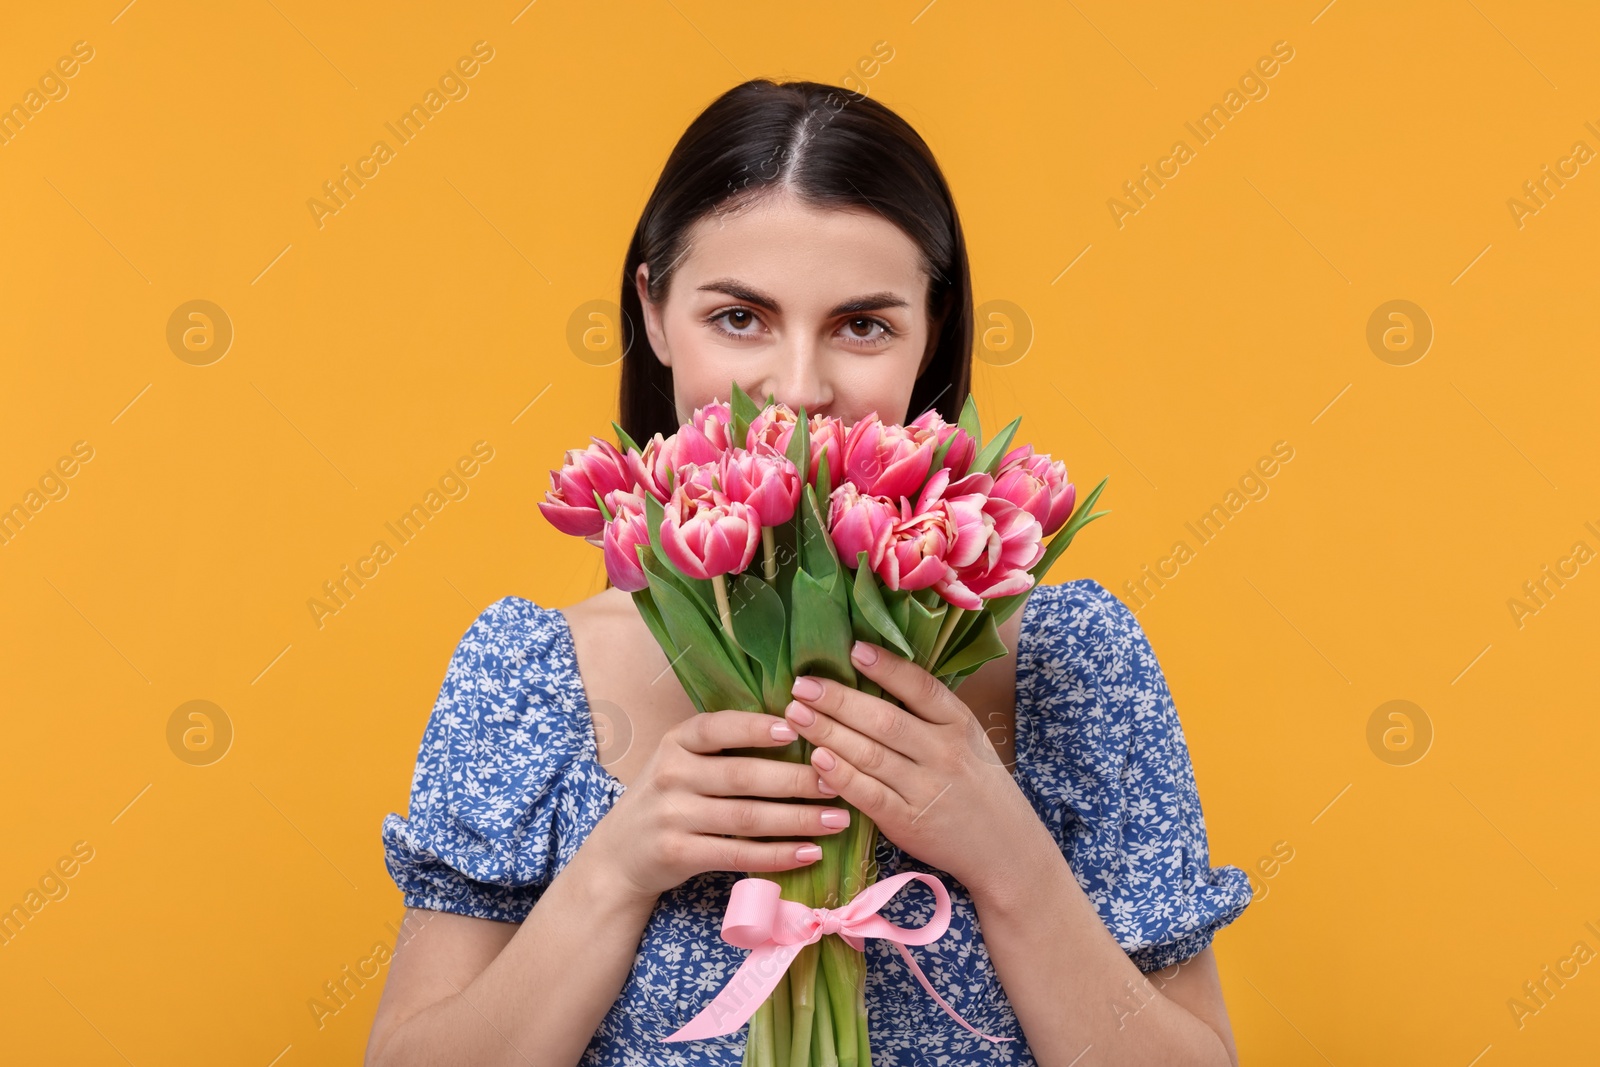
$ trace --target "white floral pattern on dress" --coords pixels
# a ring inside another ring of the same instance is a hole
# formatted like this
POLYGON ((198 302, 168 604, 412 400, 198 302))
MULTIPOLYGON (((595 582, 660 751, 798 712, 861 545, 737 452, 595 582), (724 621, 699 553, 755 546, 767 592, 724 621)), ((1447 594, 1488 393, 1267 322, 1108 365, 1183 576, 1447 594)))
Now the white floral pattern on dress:
MULTIPOLYGON (((1024 604, 1017 660, 1015 781, 1053 836, 1108 930, 1141 971, 1159 970, 1196 955, 1251 902, 1247 875, 1236 866, 1210 867, 1205 823, 1185 737, 1156 655, 1131 611, 1096 581, 1037 586, 1024 604)), ((626 788, 601 765, 570 629, 562 612, 510 595, 491 605, 472 623, 453 654, 419 747, 407 819, 390 813, 381 824, 386 864, 407 906, 520 923, 626 788)), ((890 942, 869 938, 867 998, 874 1067, 1035 1063, 983 942, 970 896, 956 879, 909 856, 879 835, 879 878, 914 869, 936 874, 949 889, 952 922, 942 938, 911 950, 934 987, 974 1028, 1016 1040, 994 1044, 965 1031, 926 994, 890 942)), ((698 874, 661 896, 642 936, 630 975, 579 1062, 590 1067, 742 1063, 747 1027, 719 1039, 661 1043, 719 992, 748 953, 721 940, 721 918, 738 871, 698 874)), ((896 925, 919 927, 933 915, 933 893, 916 883, 893 897, 880 913, 896 925)))

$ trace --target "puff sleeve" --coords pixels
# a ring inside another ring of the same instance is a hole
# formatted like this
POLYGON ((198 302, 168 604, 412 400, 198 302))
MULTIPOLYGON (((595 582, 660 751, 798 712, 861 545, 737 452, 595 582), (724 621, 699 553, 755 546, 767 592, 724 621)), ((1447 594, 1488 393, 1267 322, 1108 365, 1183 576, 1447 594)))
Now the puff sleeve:
POLYGON ((1079 883, 1114 937, 1141 971, 1159 971, 1203 951, 1221 928, 1240 916, 1252 897, 1247 875, 1237 866, 1210 866, 1206 827, 1186 739, 1161 667, 1136 617, 1120 600, 1091 578, 1036 589, 1025 604, 1028 614, 1019 642, 1017 737, 1019 784, 1061 847, 1079 883))
POLYGON ((522 922, 559 870, 567 863, 608 806, 604 777, 592 756, 586 701, 570 636, 560 612, 508 596, 486 608, 469 627, 453 653, 419 746, 406 819, 391 813, 381 823, 386 866, 403 895, 405 905, 503 921, 522 922))

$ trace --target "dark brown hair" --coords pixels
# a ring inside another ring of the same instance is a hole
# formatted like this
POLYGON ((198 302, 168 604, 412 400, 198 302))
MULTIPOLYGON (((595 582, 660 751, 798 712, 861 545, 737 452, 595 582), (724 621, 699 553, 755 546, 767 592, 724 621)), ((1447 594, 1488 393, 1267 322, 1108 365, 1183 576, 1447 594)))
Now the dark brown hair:
POLYGON ((934 354, 913 388, 907 420, 933 407, 949 422, 956 422, 969 390, 973 312, 967 253, 957 212, 943 175, 925 141, 898 114, 870 98, 817 82, 755 79, 730 88, 695 119, 675 145, 642 212, 626 256, 620 298, 624 349, 620 388, 620 426, 641 446, 657 432, 669 437, 679 425, 673 398, 672 371, 657 359, 646 332, 635 277, 640 262, 648 262, 650 299, 664 300, 691 226, 708 214, 734 211, 777 186, 818 207, 874 210, 900 228, 918 245, 929 280, 928 309, 934 354))

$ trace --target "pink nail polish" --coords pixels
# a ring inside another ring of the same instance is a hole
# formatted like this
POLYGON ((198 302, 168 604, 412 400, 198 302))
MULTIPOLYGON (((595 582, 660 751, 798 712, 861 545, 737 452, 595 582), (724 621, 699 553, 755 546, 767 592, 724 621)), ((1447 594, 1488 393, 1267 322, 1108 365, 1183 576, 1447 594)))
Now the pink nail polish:
POLYGON ((796 849, 796 859, 802 861, 814 861, 821 858, 822 853, 822 849, 819 845, 813 844, 801 846, 796 849))
POLYGON ((795 741, 799 735, 787 722, 777 721, 770 725, 770 733, 773 739, 780 741, 795 741))
POLYGON ((830 796, 838 796, 839 792, 829 785, 819 777, 818 782, 818 790, 825 795, 830 796))
POLYGON ((843 828, 848 826, 850 822, 850 814, 846 809, 826 809, 821 813, 820 820, 825 827, 834 828, 843 828))

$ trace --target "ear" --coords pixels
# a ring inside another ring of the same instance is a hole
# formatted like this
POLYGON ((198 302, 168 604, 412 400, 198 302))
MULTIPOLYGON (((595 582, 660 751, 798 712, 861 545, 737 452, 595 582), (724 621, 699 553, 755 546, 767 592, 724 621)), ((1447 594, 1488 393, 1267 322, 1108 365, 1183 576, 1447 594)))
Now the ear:
POLYGON ((658 360, 664 366, 671 367, 670 353, 666 344, 661 310, 650 298, 648 292, 649 267, 647 263, 641 262, 636 270, 634 280, 645 322, 644 325, 650 345, 658 360))

